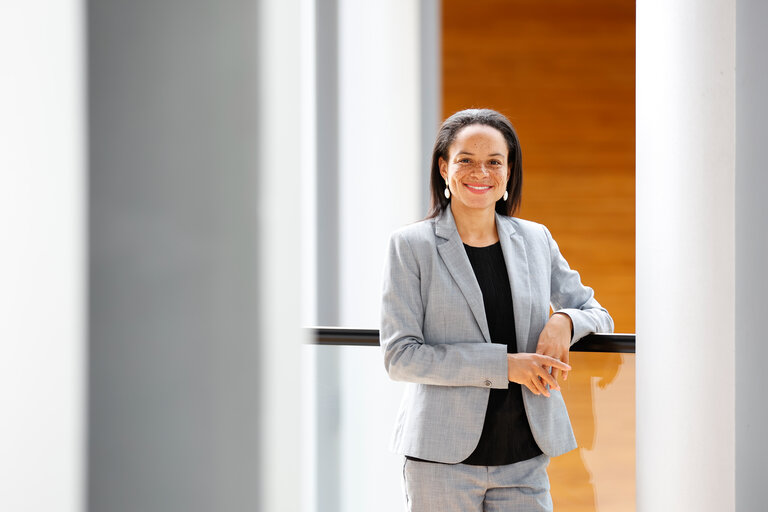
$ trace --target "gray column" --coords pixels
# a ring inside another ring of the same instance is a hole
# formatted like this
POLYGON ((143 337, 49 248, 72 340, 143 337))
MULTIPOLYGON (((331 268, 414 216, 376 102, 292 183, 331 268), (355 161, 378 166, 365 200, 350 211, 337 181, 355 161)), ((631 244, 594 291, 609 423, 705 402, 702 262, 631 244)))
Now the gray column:
POLYGON ((422 185, 420 209, 425 215, 429 208, 430 199, 429 174, 432 152, 438 129, 443 119, 442 102, 442 15, 441 0, 420 0, 419 5, 419 47, 420 53, 419 66, 420 72, 419 81, 421 120, 421 163, 419 170, 421 175, 422 185))
MULTIPOLYGON (((316 234, 316 309, 315 316, 317 325, 339 325, 340 294, 339 197, 339 90, 338 64, 339 54, 338 0, 309 0, 314 3, 315 75, 315 93, 316 181, 316 213, 314 219, 316 234)), ((314 456, 314 491, 308 511, 328 512, 340 510, 340 484, 342 477, 339 458, 342 441, 339 436, 339 397, 341 393, 339 378, 340 371, 337 351, 330 349, 311 350, 316 372, 316 381, 312 388, 313 400, 316 405, 316 431, 312 433, 314 456)))
POLYGON ((766 485, 766 462, 768 458, 768 442, 765 435, 768 430, 768 383, 765 378, 764 362, 768 360, 768 338, 765 325, 765 307, 768 290, 768 200, 768 156, 765 151, 766 139, 765 123, 768 118, 768 62, 765 55, 768 39, 764 23, 768 16, 768 3, 758 0, 739 0, 736 4, 736 208, 735 252, 736 258, 736 283, 735 322, 736 334, 735 357, 735 401, 736 407, 735 452, 736 510, 745 512, 764 509, 768 500, 768 489, 766 485))
POLYGON ((291 43, 299 28, 291 22, 297 2, 174 0, 127 2, 103 0, 88 3, 90 182, 89 412, 88 503, 90 511, 187 511, 298 510, 296 474, 285 469, 298 467, 299 382, 298 325, 299 181, 298 136, 298 47, 291 43), (278 508, 275 493, 287 491, 282 497, 278 508))

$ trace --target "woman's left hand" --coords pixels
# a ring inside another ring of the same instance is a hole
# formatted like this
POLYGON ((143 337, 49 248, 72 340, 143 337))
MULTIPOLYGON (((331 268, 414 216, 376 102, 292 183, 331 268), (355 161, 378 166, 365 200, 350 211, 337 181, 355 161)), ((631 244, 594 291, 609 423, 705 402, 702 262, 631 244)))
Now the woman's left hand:
MULTIPOLYGON (((569 355, 570 343, 572 335, 572 320, 566 313, 555 313, 550 318, 541 332, 538 339, 536 353, 550 356, 563 362, 569 365, 569 355)), ((555 368, 551 368, 551 374, 557 382, 558 375, 562 374, 563 380, 567 380, 568 371, 555 368)))

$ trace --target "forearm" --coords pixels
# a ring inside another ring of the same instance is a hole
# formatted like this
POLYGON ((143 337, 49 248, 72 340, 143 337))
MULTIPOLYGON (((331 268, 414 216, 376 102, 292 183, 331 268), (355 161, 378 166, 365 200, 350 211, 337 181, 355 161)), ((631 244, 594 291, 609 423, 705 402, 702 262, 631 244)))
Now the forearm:
POLYGON ((470 386, 503 389, 508 387, 507 370, 506 345, 493 343, 459 343, 430 345, 411 338, 402 338, 395 341, 383 344, 385 367, 389 375, 393 380, 444 386, 470 386))
POLYGON ((570 319, 572 323, 572 328, 571 345, 590 333, 611 333, 614 329, 614 324, 610 314, 593 299, 593 302, 598 306, 583 308, 564 308, 558 310, 554 313, 559 314, 567 315, 570 319))

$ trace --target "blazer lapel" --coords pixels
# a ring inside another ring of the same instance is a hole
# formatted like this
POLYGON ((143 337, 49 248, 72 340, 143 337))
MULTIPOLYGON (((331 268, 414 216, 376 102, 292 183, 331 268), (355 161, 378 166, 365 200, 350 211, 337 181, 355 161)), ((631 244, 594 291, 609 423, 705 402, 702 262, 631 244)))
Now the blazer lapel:
POLYGON ((437 238, 437 249, 450 274, 459 287, 467 302, 480 328, 486 342, 491 342, 482 298, 482 294, 462 242, 458 234, 450 208, 449 206, 435 222, 435 231, 437 238))
POLYGON ((528 339, 530 331, 530 322, 532 305, 531 301, 530 278, 525 244, 520 234, 516 232, 513 223, 508 219, 496 214, 497 228, 512 291, 514 317, 518 352, 528 352, 528 339))

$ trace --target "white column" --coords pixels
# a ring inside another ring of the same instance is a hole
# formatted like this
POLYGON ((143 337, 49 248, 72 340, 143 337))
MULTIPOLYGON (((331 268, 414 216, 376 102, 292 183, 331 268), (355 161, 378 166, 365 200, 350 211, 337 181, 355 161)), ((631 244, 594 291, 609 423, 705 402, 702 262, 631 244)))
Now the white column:
POLYGON ((307 191, 302 185, 302 157, 307 149, 301 137, 307 133, 302 127, 302 100, 308 100, 302 93, 302 79, 311 79, 302 73, 301 0, 265 0, 260 3, 258 29, 259 33, 258 172, 256 201, 258 206, 259 260, 259 308, 260 390, 261 457, 259 466, 260 510, 298 512, 302 506, 301 431, 301 384, 304 379, 301 345, 305 341, 301 323, 303 302, 301 285, 302 253, 312 247, 304 238, 301 223, 306 205, 301 203, 307 191))
POLYGON ((398 227, 420 219, 426 212, 421 211, 422 177, 429 170, 423 169, 421 155, 419 68, 419 4, 408 0, 385 2, 360 2, 353 0, 339 0, 339 206, 340 322, 344 325, 366 327, 378 325, 381 274, 388 233, 398 227))
POLYGON ((734 510, 735 393, 734 356, 736 347, 735 326, 735 82, 736 0, 717 0, 713 2, 642 0, 637 5, 637 232, 637 511, 693 510, 722 512, 734 510))
POLYGON ((85 336, 84 319, 85 231, 84 84, 83 17, 81 1, 49 2, 3 2, 0 7, 0 147, 0 511, 77 512, 84 510, 85 336))

